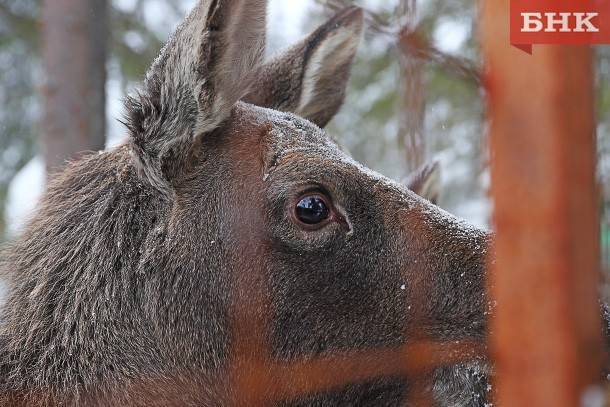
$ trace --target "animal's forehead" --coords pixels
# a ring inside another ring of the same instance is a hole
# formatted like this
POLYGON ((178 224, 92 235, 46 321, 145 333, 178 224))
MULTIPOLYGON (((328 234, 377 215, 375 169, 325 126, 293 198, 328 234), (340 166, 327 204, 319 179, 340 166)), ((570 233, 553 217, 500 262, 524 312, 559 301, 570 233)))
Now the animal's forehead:
POLYGON ((312 158, 327 159, 338 161, 345 160, 347 156, 334 140, 333 140, 319 127, 307 120, 291 113, 278 111, 242 103, 241 108, 245 110, 243 115, 249 123, 256 122, 260 126, 266 128, 264 136, 260 141, 262 145, 267 165, 274 166, 285 157, 297 152, 312 158))
POLYGON ((325 132, 314 124, 294 114, 275 111, 271 110, 266 110, 267 118, 270 128, 266 141, 267 147, 278 156, 284 155, 288 152, 300 150, 329 154, 335 154, 341 151, 338 145, 332 140, 328 136, 325 132))
POLYGON ((342 173, 348 173, 359 178, 364 178, 385 189, 401 194, 405 192, 406 188, 394 181, 370 169, 356 161, 343 150, 326 132, 307 120, 291 113, 282 112, 250 105, 242 104, 242 108, 246 106, 250 113, 254 113, 255 120, 269 129, 266 133, 264 142, 267 157, 265 173, 273 172, 274 168, 278 166, 291 166, 291 161, 314 160, 317 165, 335 169, 342 168, 342 173))

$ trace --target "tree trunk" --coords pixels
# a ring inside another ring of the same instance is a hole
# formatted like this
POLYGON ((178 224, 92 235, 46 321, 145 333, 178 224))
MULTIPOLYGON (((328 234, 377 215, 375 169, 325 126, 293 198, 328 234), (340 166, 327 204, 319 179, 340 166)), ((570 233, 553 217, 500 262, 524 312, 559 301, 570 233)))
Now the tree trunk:
POLYGON ((105 103, 106 64, 108 29, 108 7, 107 0, 44 0, 43 5, 42 50, 46 77, 46 82, 43 89, 45 114, 44 118, 42 146, 48 174, 61 169, 67 160, 77 158, 81 152, 101 149, 104 147, 106 126, 105 103))

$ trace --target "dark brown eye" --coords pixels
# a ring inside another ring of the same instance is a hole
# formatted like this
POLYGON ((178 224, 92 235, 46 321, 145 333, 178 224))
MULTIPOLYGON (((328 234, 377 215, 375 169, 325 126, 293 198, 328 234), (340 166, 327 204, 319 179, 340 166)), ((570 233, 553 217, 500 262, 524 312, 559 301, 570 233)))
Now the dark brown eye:
POLYGON ((319 195, 309 195, 300 199, 295 208, 295 217, 301 222, 308 225, 316 225, 328 219, 330 215, 330 210, 325 200, 319 195))

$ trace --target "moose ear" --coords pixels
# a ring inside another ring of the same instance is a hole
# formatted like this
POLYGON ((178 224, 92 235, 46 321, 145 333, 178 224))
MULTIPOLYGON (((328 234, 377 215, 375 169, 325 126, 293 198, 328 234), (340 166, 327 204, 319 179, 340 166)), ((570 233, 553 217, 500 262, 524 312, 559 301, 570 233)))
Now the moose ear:
POLYGON ((425 164, 408 176, 404 182, 407 187, 420 196, 437 205, 440 193, 440 166, 438 161, 434 161, 429 163, 425 164))
POLYGON ((126 100, 126 124, 131 134, 131 149, 141 168, 152 184, 165 191, 173 178, 186 163, 198 138, 216 129, 230 114, 233 106, 245 93, 256 67, 261 64, 264 50, 266 6, 266 0, 200 0, 194 9, 174 34, 150 68, 141 91, 126 100))
POLYGON ((357 7, 348 7, 336 15, 299 43, 273 58, 260 67, 249 91, 243 100, 250 103, 282 111, 292 112, 310 120, 321 127, 325 126, 337 112, 343 102, 352 62, 358 46, 363 28, 363 11, 357 7))

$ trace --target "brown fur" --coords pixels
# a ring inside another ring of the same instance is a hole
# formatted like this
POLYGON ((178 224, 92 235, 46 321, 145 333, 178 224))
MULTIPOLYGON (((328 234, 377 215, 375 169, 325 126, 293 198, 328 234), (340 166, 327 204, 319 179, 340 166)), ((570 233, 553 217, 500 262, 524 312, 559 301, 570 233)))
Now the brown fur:
MULTIPOLYGON (((240 97, 260 85, 261 105, 299 112, 324 125, 339 108, 362 23, 362 13, 354 8, 340 14, 302 43, 258 70, 266 10, 261 0, 209 0, 201 2, 156 60, 140 93, 128 99, 126 120, 131 140, 115 150, 89 156, 74 163, 53 180, 25 234, 7 249, 2 266, 10 285, 0 327, 0 400, 5 405, 107 405, 154 406, 169 405, 226 406, 243 397, 233 379, 265 348, 271 360, 283 362, 346 351, 398 346, 413 340, 484 340, 487 307, 483 267, 489 235, 456 219, 400 185, 354 162, 316 125, 296 115, 240 102, 240 97), (313 188, 326 195, 333 208, 333 219, 321 229, 306 229, 290 216, 300 195, 313 188), (282 61, 294 61, 287 70, 282 61)), ((410 380, 392 375, 282 401, 280 405, 400 405, 409 394, 410 380)), ((440 405, 483 405, 485 382, 478 365, 441 368, 433 374, 433 393, 440 405)))
POLYGON ((300 42, 289 49, 277 55, 263 65, 257 70, 253 87, 242 100, 260 106, 282 111, 293 112, 311 121, 323 128, 337 112, 345 97, 345 90, 351 64, 359 42, 363 23, 362 10, 356 7, 350 7, 339 13, 300 42))

